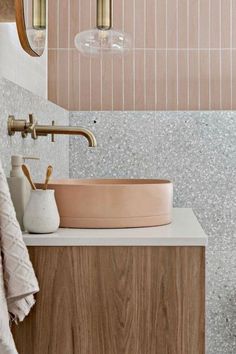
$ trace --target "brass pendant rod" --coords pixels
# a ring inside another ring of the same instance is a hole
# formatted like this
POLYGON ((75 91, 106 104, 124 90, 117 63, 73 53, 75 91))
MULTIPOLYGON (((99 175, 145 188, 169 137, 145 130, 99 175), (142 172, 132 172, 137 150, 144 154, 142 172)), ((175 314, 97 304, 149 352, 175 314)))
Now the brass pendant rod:
POLYGON ((33 0, 32 15, 32 25, 34 29, 36 29, 40 30, 46 29, 46 0, 33 0))
POLYGON ((97 28, 101 30, 107 30, 111 29, 112 25, 112 0, 97 0, 97 28))

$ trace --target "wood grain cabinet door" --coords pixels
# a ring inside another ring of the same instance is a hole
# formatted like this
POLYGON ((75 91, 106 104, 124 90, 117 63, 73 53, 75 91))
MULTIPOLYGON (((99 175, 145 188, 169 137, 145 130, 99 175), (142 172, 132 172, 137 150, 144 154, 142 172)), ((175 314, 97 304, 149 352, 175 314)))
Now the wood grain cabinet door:
POLYGON ((24 322, 13 328, 13 332, 19 354, 205 354, 205 251, 203 247, 29 247, 30 255, 38 277, 41 289, 37 297, 37 303, 28 317, 24 322))

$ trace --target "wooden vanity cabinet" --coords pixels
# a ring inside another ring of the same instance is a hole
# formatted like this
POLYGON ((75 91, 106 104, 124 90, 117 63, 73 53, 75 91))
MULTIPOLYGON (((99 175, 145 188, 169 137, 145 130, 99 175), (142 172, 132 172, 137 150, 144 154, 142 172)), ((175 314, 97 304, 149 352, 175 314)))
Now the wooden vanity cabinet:
POLYGON ((40 292, 36 296, 37 301, 32 311, 23 323, 13 327, 14 337, 19 354, 205 354, 205 247, 198 246, 190 247, 125 247, 86 247, 56 247, 29 247, 30 256, 40 283, 40 292))

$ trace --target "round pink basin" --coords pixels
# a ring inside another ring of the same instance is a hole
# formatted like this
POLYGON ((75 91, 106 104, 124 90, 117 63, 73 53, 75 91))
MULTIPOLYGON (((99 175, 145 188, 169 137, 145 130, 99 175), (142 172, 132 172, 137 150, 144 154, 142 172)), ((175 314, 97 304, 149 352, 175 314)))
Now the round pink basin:
MULTIPOLYGON (((173 187, 171 182, 167 180, 147 179, 100 179, 76 180, 57 180, 53 181, 49 184, 49 188, 54 190, 61 220, 60 226, 71 228, 120 228, 157 226, 171 223, 172 211, 173 187)), ((43 185, 38 185, 39 189, 43 185)))

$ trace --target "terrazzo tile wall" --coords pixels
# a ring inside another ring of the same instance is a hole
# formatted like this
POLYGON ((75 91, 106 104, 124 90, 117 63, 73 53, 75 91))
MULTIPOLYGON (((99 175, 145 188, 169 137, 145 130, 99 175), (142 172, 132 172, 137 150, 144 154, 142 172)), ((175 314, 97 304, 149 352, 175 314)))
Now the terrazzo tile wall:
POLYGON ((0 138, 0 158, 7 176, 9 173, 11 155, 18 154, 41 157, 37 162, 27 162, 30 166, 35 180, 38 181, 44 180, 47 165, 52 164, 54 168, 54 177, 59 178, 68 177, 69 171, 69 139, 65 136, 55 136, 56 142, 51 144, 50 137, 41 137, 34 141, 29 135, 26 139, 22 139, 20 134, 16 134, 10 138, 7 134, 7 119, 9 114, 13 115, 17 118, 28 118, 28 113, 34 113, 41 124, 51 124, 52 119, 58 124, 69 125, 69 112, 36 95, 5 79, 0 77, 0 138))
POLYGON ((236 112, 219 111, 215 112, 190 112, 70 112, 70 125, 82 125, 93 130, 98 141, 98 147, 94 149, 88 149, 86 140, 72 137, 70 141, 70 177, 74 178, 81 177, 144 177, 167 178, 174 182, 174 206, 179 207, 192 207, 206 232, 209 236, 209 246, 207 252, 207 354, 232 354, 236 352, 236 206, 236 112))

